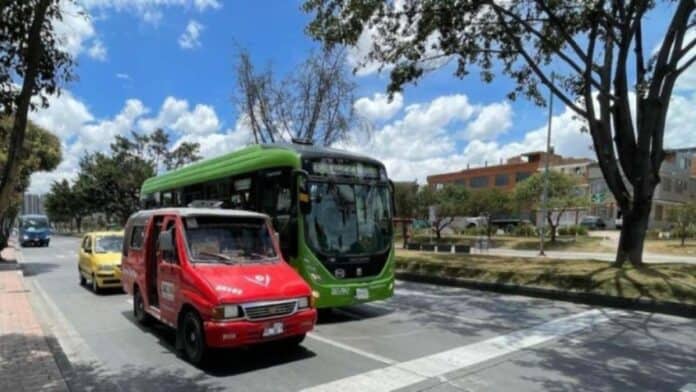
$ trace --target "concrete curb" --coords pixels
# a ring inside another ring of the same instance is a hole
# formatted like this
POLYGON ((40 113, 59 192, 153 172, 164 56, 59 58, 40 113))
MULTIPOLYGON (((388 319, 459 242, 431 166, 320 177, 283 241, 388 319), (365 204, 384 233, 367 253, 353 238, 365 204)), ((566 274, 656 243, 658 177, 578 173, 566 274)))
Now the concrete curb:
POLYGON ((696 318, 696 306, 673 302, 654 301, 643 299, 633 299, 614 297, 592 293, 576 292, 571 292, 552 289, 487 282, 458 278, 428 275, 402 271, 397 270, 395 274, 398 279, 409 281, 467 288, 485 291, 489 291, 506 294, 512 294, 598 306, 665 314, 691 318, 696 318))

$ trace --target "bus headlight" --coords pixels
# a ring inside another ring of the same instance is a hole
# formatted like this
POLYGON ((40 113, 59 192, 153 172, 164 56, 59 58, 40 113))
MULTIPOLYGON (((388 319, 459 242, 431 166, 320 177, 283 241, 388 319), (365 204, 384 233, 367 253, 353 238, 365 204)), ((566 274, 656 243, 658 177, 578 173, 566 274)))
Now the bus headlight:
POLYGON ((216 320, 222 320, 238 318, 240 316, 239 305, 221 305, 213 308, 212 313, 212 318, 216 320))

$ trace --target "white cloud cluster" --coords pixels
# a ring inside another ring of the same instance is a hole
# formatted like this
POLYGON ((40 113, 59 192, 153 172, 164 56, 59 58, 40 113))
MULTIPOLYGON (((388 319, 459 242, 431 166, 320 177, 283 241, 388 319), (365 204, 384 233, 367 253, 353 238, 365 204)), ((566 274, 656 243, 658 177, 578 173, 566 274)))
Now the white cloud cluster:
POLYGON ((466 128, 464 136, 467 140, 486 139, 492 139, 506 132, 511 128, 513 112, 512 108, 508 102, 504 101, 498 103, 494 103, 484 107, 478 114, 475 120, 469 123, 466 128))
POLYGON ((143 21, 151 23, 158 23, 162 17, 162 8, 175 7, 192 8, 199 12, 203 12, 209 9, 219 9, 222 5, 219 0, 81 0, 85 7, 91 10, 114 10, 118 12, 128 12, 140 17, 143 21))
POLYGON ((87 52, 90 57, 96 60, 101 61, 105 61, 107 58, 107 50, 103 43, 100 39, 94 39, 91 46, 87 52))
POLYGON ((193 49, 197 48, 201 46, 200 37, 202 32, 205 27, 197 21, 192 19, 188 23, 185 28, 184 32, 179 36, 178 42, 179 46, 183 49, 193 49))
POLYGON ((30 113, 31 120, 53 132, 61 139, 63 147, 63 160, 56 170, 50 173, 37 173, 32 176, 30 192, 41 193, 46 192, 54 180, 65 178, 73 178, 77 173, 80 157, 87 153, 98 151, 106 151, 116 135, 128 136, 132 130, 148 133, 158 128, 166 129, 173 140, 174 147, 184 141, 201 143, 201 156, 208 157, 237 149, 249 142, 250 133, 245 121, 240 118, 232 129, 224 129, 215 111, 211 106, 203 104, 190 105, 188 101, 174 97, 167 97, 157 113, 151 115, 149 110, 139 99, 130 99, 125 102, 120 112, 112 117, 104 119, 97 119, 83 102, 68 91, 64 91, 62 95, 50 97, 50 107, 30 113))
POLYGON ((372 98, 368 97, 363 97, 356 100, 353 106, 356 112, 361 116, 371 121, 384 120, 392 118, 403 106, 403 97, 401 93, 395 93, 391 100, 389 98, 386 94, 375 93, 372 98))

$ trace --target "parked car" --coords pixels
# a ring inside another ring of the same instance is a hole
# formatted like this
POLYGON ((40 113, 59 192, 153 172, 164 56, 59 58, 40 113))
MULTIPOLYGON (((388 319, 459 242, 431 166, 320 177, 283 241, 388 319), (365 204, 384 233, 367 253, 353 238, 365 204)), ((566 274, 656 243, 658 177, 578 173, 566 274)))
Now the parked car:
POLYGON ((293 346, 301 343, 307 333, 313 329, 317 318, 313 295, 309 286, 301 277, 282 257, 277 239, 273 234, 268 216, 247 211, 195 208, 144 210, 130 217, 125 230, 126 234, 121 266, 122 284, 125 291, 133 296, 133 313, 136 320, 143 324, 155 319, 176 329, 176 346, 193 363, 198 365, 203 362, 210 347, 229 348, 271 341, 293 346))
POLYGON ((84 234, 78 254, 78 265, 79 281, 81 285, 85 285, 90 281, 93 292, 98 293, 104 288, 114 288, 121 287, 120 277, 116 275, 116 270, 121 260, 121 253, 123 241, 123 232, 117 231, 111 231, 107 232, 93 232, 84 234))
POLYGON ((19 221, 18 240, 21 247, 26 247, 30 245, 48 247, 51 239, 51 231, 48 218, 44 215, 28 214, 19 216, 19 221))
POLYGON ((590 230, 597 230, 606 229, 607 225, 601 217, 595 216, 584 216, 579 224, 590 230))

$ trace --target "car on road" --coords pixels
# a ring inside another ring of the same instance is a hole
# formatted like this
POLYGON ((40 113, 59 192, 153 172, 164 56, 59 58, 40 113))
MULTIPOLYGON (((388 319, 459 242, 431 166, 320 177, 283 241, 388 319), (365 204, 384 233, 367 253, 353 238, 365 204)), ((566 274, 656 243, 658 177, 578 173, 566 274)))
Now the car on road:
POLYGON ((48 247, 51 239, 51 231, 48 218, 45 215, 29 214, 19 216, 18 225, 18 239, 21 247, 26 247, 32 245, 37 246, 48 247))
POLYGON ((93 292, 98 293, 105 288, 120 288, 121 284, 120 277, 116 276, 116 270, 121 261, 121 253, 123 242, 123 232, 119 231, 108 231, 106 232, 92 232, 88 233, 83 236, 78 254, 78 266, 79 280, 81 285, 85 285, 90 281, 93 292))
POLYGON ((199 365, 204 362, 210 347, 225 348, 244 346, 270 341, 290 346, 299 345, 307 333, 313 329, 317 318, 313 293, 310 287, 282 257, 277 236, 273 234, 269 217, 264 214, 249 211, 199 208, 166 208, 138 212, 130 217, 126 226, 121 269, 123 289, 133 296, 133 315, 138 322, 144 324, 154 318, 176 330, 176 346, 192 363, 199 365))
POLYGON ((606 229, 607 225, 601 217, 595 216, 586 216, 581 219, 580 225, 585 227, 590 230, 599 230, 606 229))

